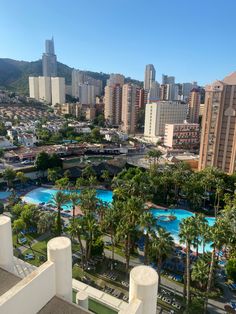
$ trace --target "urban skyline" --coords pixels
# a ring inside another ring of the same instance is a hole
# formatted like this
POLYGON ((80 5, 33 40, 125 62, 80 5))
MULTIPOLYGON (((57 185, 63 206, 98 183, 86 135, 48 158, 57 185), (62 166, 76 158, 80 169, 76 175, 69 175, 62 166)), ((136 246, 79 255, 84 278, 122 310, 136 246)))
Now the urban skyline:
POLYGON ((201 86, 216 79, 221 79, 235 69, 235 42, 229 39, 233 37, 233 14, 235 7, 234 1, 227 1, 221 10, 214 0, 214 7, 211 0, 207 2, 202 1, 198 2, 198 7, 202 7, 200 21, 194 3, 183 1, 180 6, 174 3, 170 6, 162 2, 150 1, 148 7, 153 7, 150 12, 149 23, 143 23, 141 30, 139 23, 143 13, 142 6, 143 1, 133 9, 131 0, 123 13, 122 4, 115 9, 115 4, 111 3, 107 6, 107 0, 103 0, 103 4, 94 2, 92 8, 86 3, 80 4, 72 1, 74 11, 67 13, 63 4, 59 5, 57 14, 52 14, 54 7, 53 3, 47 3, 47 12, 43 11, 44 6, 26 1, 19 3, 13 1, 10 8, 7 2, 2 4, 0 16, 0 33, 2 40, 1 57, 5 57, 26 60, 39 60, 44 38, 50 38, 53 34, 56 41, 56 49, 59 61, 75 68, 84 69, 107 73, 120 73, 143 81, 143 69, 147 63, 152 63, 156 67, 157 79, 160 83, 162 73, 174 74, 179 82, 197 80, 201 86), (124 25, 131 26, 128 16, 131 9, 137 16, 131 27, 138 28, 131 40, 124 30, 124 25), (38 18, 45 16, 45 23, 41 24, 33 17, 36 11, 38 18), (72 20, 80 19, 82 27, 73 27, 72 20), (57 17, 62 11, 65 23, 61 23, 57 17), (9 9, 12 15, 11 25, 9 25, 8 16, 9 9), (164 14, 158 14, 158 23, 156 23, 156 9, 164 14), (222 43, 219 47, 217 39, 222 36, 222 43), (100 13, 99 24, 94 17, 100 13), (104 28, 106 36, 99 35, 104 28), (209 17, 211 21, 211 28, 208 27, 209 17), (142 37, 142 45, 139 44, 142 37), (126 48, 122 50, 124 44, 126 48))

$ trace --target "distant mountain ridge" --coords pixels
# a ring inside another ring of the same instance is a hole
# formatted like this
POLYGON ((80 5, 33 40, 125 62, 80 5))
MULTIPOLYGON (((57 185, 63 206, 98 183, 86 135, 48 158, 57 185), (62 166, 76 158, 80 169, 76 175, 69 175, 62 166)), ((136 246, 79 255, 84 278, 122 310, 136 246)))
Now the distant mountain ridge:
MULTIPOLYGON (((12 59, 4 58, 0 58, 0 89, 7 89, 16 92, 20 94, 29 95, 28 80, 28 76, 38 76, 42 75, 42 60, 32 61, 33 62, 24 61, 20 61, 12 59)), ((62 63, 57 62, 57 66, 58 76, 65 77, 66 84, 71 84, 71 76, 72 68, 62 63)), ((84 71, 93 78, 102 80, 104 86, 106 85, 106 81, 109 77, 109 74, 89 71, 84 71)), ((126 78, 126 82, 131 82, 137 84, 141 86, 142 82, 130 78, 126 78)))

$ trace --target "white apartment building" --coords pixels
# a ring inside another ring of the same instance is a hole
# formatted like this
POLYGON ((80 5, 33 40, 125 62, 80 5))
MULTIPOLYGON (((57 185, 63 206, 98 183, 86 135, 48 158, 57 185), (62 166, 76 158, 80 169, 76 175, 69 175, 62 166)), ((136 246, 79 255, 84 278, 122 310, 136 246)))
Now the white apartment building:
POLYGON ((98 91, 96 87, 92 85, 86 84, 81 84, 78 86, 77 97, 78 97, 81 104, 85 104, 88 105, 90 104, 95 105, 96 101, 97 91, 98 91))
POLYGON ((39 78, 37 77, 29 77, 29 84, 30 98, 35 98, 33 99, 39 100, 39 78))
POLYGON ((185 121, 184 123, 166 124, 165 125, 164 145, 167 147, 175 149, 193 149, 198 148, 200 140, 199 137, 199 124, 195 123, 188 123, 185 121))
POLYGON ((38 76, 39 86, 39 100, 47 103, 51 103, 52 98, 51 91, 51 77, 38 76))
POLYGON ((53 106, 57 104, 61 104, 65 103, 65 78, 63 77, 52 77, 51 80, 51 84, 52 100, 52 104, 53 106))
POLYGON ((79 98, 81 94, 81 90, 80 86, 86 85, 87 86, 93 86, 95 96, 100 96, 102 91, 102 82, 101 80, 97 80, 89 76, 83 71, 82 71, 74 69, 72 71, 72 81, 71 92, 73 97, 79 98))
POLYGON ((144 136, 152 141, 154 141, 164 136, 165 132, 165 124, 176 123, 183 123, 187 116, 187 104, 182 104, 178 101, 160 101, 152 103, 146 105, 145 114, 145 121, 144 136))

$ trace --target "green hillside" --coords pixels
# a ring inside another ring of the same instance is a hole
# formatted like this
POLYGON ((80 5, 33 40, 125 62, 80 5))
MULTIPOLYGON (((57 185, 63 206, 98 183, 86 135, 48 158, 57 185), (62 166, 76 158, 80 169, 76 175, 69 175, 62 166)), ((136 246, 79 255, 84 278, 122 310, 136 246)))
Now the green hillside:
MULTIPOLYGON (((20 94, 29 95, 28 84, 28 76, 37 76, 42 75, 42 60, 32 61, 33 62, 23 61, 19 61, 11 59, 4 58, 0 58, 0 90, 5 88, 12 91, 16 92, 20 94)), ((71 84, 71 74, 72 68, 59 62, 57 63, 58 69, 58 76, 65 77, 66 84, 71 84)), ((106 85, 106 81, 109 77, 109 74, 95 72, 89 71, 85 71, 87 74, 96 79, 102 80, 104 86, 106 85)), ((141 86, 141 82, 127 77, 126 82, 132 82, 141 86)))

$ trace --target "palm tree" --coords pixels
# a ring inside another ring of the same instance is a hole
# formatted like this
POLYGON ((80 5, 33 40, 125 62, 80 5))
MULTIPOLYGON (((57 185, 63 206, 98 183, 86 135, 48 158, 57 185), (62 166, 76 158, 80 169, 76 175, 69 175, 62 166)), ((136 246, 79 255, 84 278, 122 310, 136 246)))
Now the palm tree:
POLYGON ((164 259, 172 252, 174 245, 173 236, 172 238, 171 234, 161 227, 158 227, 158 231, 154 233, 153 234, 151 247, 151 251, 155 254, 157 261, 158 284, 158 292, 161 282, 161 270, 164 259))
POLYGON ((18 179, 22 184, 23 185, 27 182, 28 178, 29 177, 25 177, 27 176, 22 172, 20 171, 16 173, 16 179, 18 179))
POLYGON ((38 233, 42 233, 41 234, 48 232, 46 231, 50 231, 55 221, 55 213, 41 212, 40 211, 37 222, 37 227, 38 233))
POLYGON ((120 217, 118 209, 116 206, 116 202, 110 207, 106 207, 105 212, 104 219, 102 225, 103 229, 109 232, 110 233, 112 248, 112 264, 113 266, 114 256, 115 238, 117 229, 119 222, 120 217))
POLYGON ((109 181, 110 175, 109 171, 107 170, 103 170, 101 177, 105 182, 109 181))
MULTIPOLYGON (((161 157, 162 156, 162 152, 159 150, 153 150, 155 149, 148 151, 148 154, 147 155, 150 161, 153 160, 153 164, 155 167, 161 157)), ((151 166, 151 163, 150 164, 151 166)))
POLYGON ((207 262, 204 259, 200 258, 202 259, 198 259, 196 263, 193 264, 191 276, 192 280, 196 282, 199 286, 201 290, 202 289, 206 286, 208 278, 209 266, 207 262))
POLYGON ((51 201, 51 203, 57 207, 57 235, 60 236, 61 236, 62 231, 61 220, 61 214, 62 206, 66 204, 68 201, 68 196, 61 191, 58 191, 53 197, 51 201))
POLYGON ((186 293, 186 302, 187 310, 188 310, 190 302, 190 247, 194 242, 194 240, 196 232, 195 226, 196 226, 195 222, 194 217, 188 217, 181 222, 179 226, 180 226, 179 236, 180 240, 181 243, 185 244, 186 248, 186 260, 184 287, 184 297, 186 293))
POLYGON ((217 178, 216 181, 215 199, 214 205, 215 213, 215 218, 217 217, 220 205, 220 200, 223 195, 225 186, 225 183, 223 179, 219 178, 217 178))
POLYGON ((87 263, 91 256, 92 243, 97 237, 99 233, 99 230, 97 222, 93 215, 90 213, 88 213, 84 218, 83 220, 85 233, 86 249, 85 257, 86 259, 86 263, 87 263))
POLYGON ((86 215, 92 212, 93 216, 96 212, 97 205, 99 200, 98 199, 96 195, 96 190, 94 189, 87 189, 89 188, 82 190, 80 194, 79 195, 80 207, 82 212, 86 215))
POLYGON ((72 203, 73 217, 73 221, 75 218, 75 208, 79 203, 79 195, 75 192, 74 192, 70 194, 69 197, 69 198, 72 203))
POLYGON ((2 176, 3 174, 3 178, 6 182, 7 180, 7 186, 10 187, 12 186, 13 182, 16 177, 16 173, 15 172, 12 168, 8 167, 3 171, 2 176))
POLYGON ((207 309, 208 299, 209 293, 212 286, 214 271, 216 255, 216 250, 221 250, 223 246, 227 243, 229 231, 227 226, 225 226, 224 221, 225 220, 222 220, 218 219, 215 224, 215 225, 210 228, 212 244, 212 249, 210 266, 208 278, 206 294, 204 305, 204 313, 207 313, 207 309))
POLYGON ((19 243, 19 232, 25 229, 26 227, 26 225, 23 219, 21 218, 14 220, 13 225, 13 232, 15 232, 17 237, 17 243, 19 243))
POLYGON ((68 232, 71 236, 72 240, 76 235, 80 246, 81 254, 82 269, 83 267, 84 269, 84 257, 85 259, 84 248, 82 242, 82 236, 84 232, 84 217, 80 218, 78 218, 71 220, 69 225, 68 228, 68 232))
POLYGON ((141 216, 139 222, 139 227, 141 231, 144 235, 144 240, 145 238, 144 245, 144 264, 148 264, 149 243, 150 236, 157 227, 157 219, 153 216, 151 212, 144 212, 141 216))

